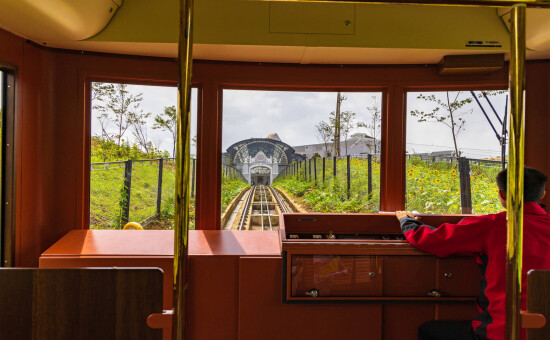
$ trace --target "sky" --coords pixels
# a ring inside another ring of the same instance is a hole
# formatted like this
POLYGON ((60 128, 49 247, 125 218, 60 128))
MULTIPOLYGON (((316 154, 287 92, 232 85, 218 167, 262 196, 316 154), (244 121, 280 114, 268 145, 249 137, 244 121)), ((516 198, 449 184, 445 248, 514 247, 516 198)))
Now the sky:
MULTIPOLYGON (((223 97, 223 124, 222 147, 223 152, 232 144, 241 140, 251 138, 262 138, 272 133, 277 133, 282 141, 292 146, 321 143, 316 133, 315 125, 322 121, 328 121, 329 115, 336 107, 336 92, 304 92, 224 90, 223 97)), ((432 104, 417 98, 419 93, 407 93, 407 153, 417 153, 452 150, 453 146, 451 130, 441 123, 418 122, 418 119, 410 115, 411 110, 430 112, 436 107, 432 104)), ((465 128, 458 136, 457 143, 464 156, 474 158, 485 158, 500 156, 500 146, 489 124, 474 100, 461 110, 467 112, 463 116, 466 121, 465 128)), ((177 89, 172 87, 146 86, 129 85, 128 90, 133 93, 143 93, 142 110, 151 113, 149 134, 153 143, 162 150, 172 151, 171 134, 152 129, 154 115, 159 113, 167 106, 176 105, 177 89)), ((369 122, 371 116, 367 107, 381 104, 381 93, 357 92, 342 93, 346 99, 342 102, 341 111, 351 111, 356 113, 356 122, 369 122)), ((506 94, 489 97, 497 113, 502 117, 505 108, 506 94)), ((193 88, 192 99, 192 136, 196 136, 196 109, 197 91, 193 88)), ((494 114, 483 98, 479 99, 499 133, 501 128, 494 114)), ((96 136, 100 132, 96 119, 92 118, 92 134, 96 136)), ((350 134, 357 132, 369 133, 366 128, 355 128, 350 134)), ((470 92, 462 92, 460 98, 471 97, 470 92)), ((443 99, 444 92, 435 94, 443 99)), ((195 154, 195 147, 192 146, 191 154, 195 154)), ((126 137, 132 140, 131 133, 126 137)), ((93 118, 98 113, 92 112, 93 118)))

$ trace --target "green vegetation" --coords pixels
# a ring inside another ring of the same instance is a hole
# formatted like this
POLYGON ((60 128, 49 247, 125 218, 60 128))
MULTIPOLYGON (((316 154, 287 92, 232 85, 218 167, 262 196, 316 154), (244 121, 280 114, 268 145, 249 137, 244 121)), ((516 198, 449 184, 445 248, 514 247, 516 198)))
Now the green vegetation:
MULTIPOLYGON (((370 198, 368 192, 368 159, 352 159, 350 164, 351 176, 351 190, 348 200, 346 174, 346 160, 337 160, 337 175, 335 180, 333 174, 332 161, 327 160, 326 179, 324 184, 322 180, 322 170, 318 160, 317 167, 317 184, 314 179, 306 181, 302 167, 299 174, 277 179, 273 185, 281 188, 296 197, 299 202, 309 211, 322 213, 331 212, 337 213, 348 212, 379 212, 379 200, 380 166, 373 158, 372 169, 372 192, 370 198)), ((407 161, 407 182, 406 210, 416 210, 422 213, 432 213, 436 214, 449 213, 457 214, 461 212, 460 189, 457 162, 429 162, 413 158, 407 161)), ((470 177, 472 197, 473 212, 477 214, 495 213, 502 210, 497 196, 498 190, 494 180, 501 167, 497 164, 478 163, 470 161, 471 173, 470 177)))
MULTIPOLYGON (((142 152, 135 144, 131 146, 124 142, 119 146, 110 140, 99 137, 92 137, 92 161, 103 160, 110 162, 130 160, 136 160, 132 166, 132 177, 129 218, 130 221, 143 222, 149 218, 156 215, 158 184, 158 161, 138 161, 142 159, 156 159, 167 156, 168 152, 160 152, 153 149, 150 153, 142 152)), ((121 161, 121 163, 92 165, 90 177, 90 229, 122 229, 122 206, 125 197, 124 182, 125 163, 121 161)), ((174 161, 164 159, 163 166, 162 197, 160 218, 149 228, 166 229, 171 229, 173 225, 175 198, 175 165, 174 161)), ((190 200, 190 227, 194 229, 194 199, 190 200)))
POLYGON ((249 184, 240 179, 236 178, 225 178, 222 180, 221 197, 221 211, 223 212, 231 201, 241 192, 244 188, 249 186, 249 184))
POLYGON ((273 186, 281 188, 298 198, 306 209, 312 212, 331 213, 342 213, 347 212, 362 213, 379 211, 379 189, 380 164, 373 161, 372 166, 373 175, 371 196, 368 192, 368 163, 366 159, 350 159, 350 166, 351 174, 349 200, 347 190, 347 161, 343 159, 337 161, 336 168, 337 176, 333 177, 333 161, 327 158, 324 184, 322 178, 322 161, 317 159, 317 184, 314 177, 305 182, 303 166, 297 175, 274 181, 273 186))
MULTIPOLYGON (((143 222, 157 214, 158 171, 158 161, 140 161, 144 159, 159 158, 167 154, 157 151, 146 153, 141 151, 138 147, 125 144, 119 146, 109 140, 103 140, 99 137, 92 137, 92 160, 104 157, 111 162, 130 159, 134 160, 132 167, 132 176, 129 217, 129 221, 143 222)), ((125 198, 124 179, 125 163, 121 161, 121 163, 92 165, 90 179, 90 229, 120 229, 124 226, 121 221, 122 215, 122 204, 125 198)), ((175 162, 170 159, 163 159, 162 194, 160 217, 147 226, 146 229, 172 229, 174 224, 175 192, 175 162)), ((239 179, 231 177, 222 179, 222 211, 237 194, 249 184, 239 179)), ((194 229, 195 223, 195 198, 191 196, 189 205, 190 211, 190 229, 194 229)))

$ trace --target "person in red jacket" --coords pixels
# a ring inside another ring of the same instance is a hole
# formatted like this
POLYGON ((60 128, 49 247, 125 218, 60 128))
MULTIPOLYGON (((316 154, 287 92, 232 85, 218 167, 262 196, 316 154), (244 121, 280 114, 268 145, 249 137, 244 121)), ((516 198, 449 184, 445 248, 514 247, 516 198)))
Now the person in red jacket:
MULTIPOLYGON (((410 243, 420 249, 441 257, 458 254, 474 254, 482 272, 482 280, 477 303, 480 314, 472 321, 430 321, 420 326, 418 336, 420 340, 428 340, 443 339, 447 340, 482 339, 505 339, 505 295, 506 247, 507 229, 506 212, 465 218, 457 224, 446 223, 436 228, 423 224, 411 212, 397 211, 396 216, 399 220, 403 234, 410 243)), ((547 179, 546 175, 536 169, 524 167, 524 210, 522 292, 522 309, 525 309, 526 273, 532 269, 550 269, 550 216, 546 213, 538 202, 544 197, 547 179)), ((498 194, 502 206, 506 208, 507 173, 505 169, 497 175, 496 180, 499 190, 498 194)))

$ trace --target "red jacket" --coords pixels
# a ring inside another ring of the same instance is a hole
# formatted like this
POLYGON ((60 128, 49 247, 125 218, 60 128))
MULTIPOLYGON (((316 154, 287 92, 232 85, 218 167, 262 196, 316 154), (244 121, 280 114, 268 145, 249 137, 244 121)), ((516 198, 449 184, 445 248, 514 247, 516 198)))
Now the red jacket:
MULTIPOLYGON (((400 222, 402 231, 409 242, 418 248, 441 257, 457 254, 475 254, 483 276, 480 295, 477 300, 480 313, 471 323, 477 334, 488 339, 504 339, 505 327, 505 276, 507 226, 506 225, 506 212, 465 218, 457 224, 443 224, 436 229, 410 217, 402 218, 400 222)), ((524 203, 524 225, 522 283, 522 309, 525 309, 526 273, 532 269, 550 269, 550 216, 537 203, 528 202, 524 203)))

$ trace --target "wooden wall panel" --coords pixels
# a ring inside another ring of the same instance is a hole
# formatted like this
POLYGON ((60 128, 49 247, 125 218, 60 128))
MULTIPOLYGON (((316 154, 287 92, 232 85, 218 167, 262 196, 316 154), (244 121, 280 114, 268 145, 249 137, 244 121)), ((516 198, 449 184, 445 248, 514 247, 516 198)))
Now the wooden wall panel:
MULTIPOLYGON (((528 63, 526 69, 526 89, 525 150, 525 165, 539 169, 550 177, 550 144, 548 141, 548 131, 550 131, 550 62, 546 61, 528 63)), ((547 194, 542 201, 546 205, 550 206, 550 195, 547 194)), ((547 185, 547 193, 550 189, 547 185)))
MULTIPOLYGON (((0 29, 0 63, 11 63, 18 68, 18 135, 17 202, 16 239, 17 265, 36 266, 39 254, 68 229, 87 228, 88 202, 89 119, 83 83, 92 80, 104 80, 175 86, 177 82, 177 62, 173 59, 169 59, 75 53, 41 48, 0 29)), ((381 209, 390 211, 403 208, 404 180, 405 121, 403 116, 404 96, 399 95, 405 90, 450 89, 471 87, 500 88, 507 86, 507 71, 503 70, 492 74, 443 76, 437 75, 437 66, 349 66, 281 65, 204 62, 196 61, 194 68, 194 84, 211 88, 203 93, 203 109, 199 118, 202 123, 199 144, 199 170, 197 186, 197 227, 201 229, 217 229, 219 221, 219 202, 221 135, 221 115, 218 88, 305 90, 385 91, 392 94, 384 100, 384 125, 382 193, 381 209)), ((550 173, 549 152, 544 132, 550 127, 550 97, 549 93, 550 63, 543 61, 531 61, 527 67, 526 163, 550 173)), ((550 203, 550 196, 543 201, 550 203)))
POLYGON ((376 304, 282 304, 282 293, 281 289, 282 275, 282 259, 277 257, 269 258, 241 257, 239 264, 239 299, 238 303, 239 327, 238 339, 243 340, 263 339, 268 340, 285 339, 292 340, 315 339, 382 339, 382 305, 376 304))
POLYGON ((191 340, 214 339, 237 340, 238 310, 238 257, 232 256, 191 256, 189 262, 189 284, 187 308, 188 336, 191 340))

